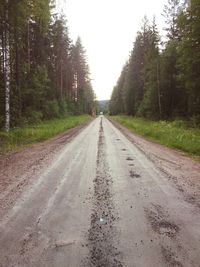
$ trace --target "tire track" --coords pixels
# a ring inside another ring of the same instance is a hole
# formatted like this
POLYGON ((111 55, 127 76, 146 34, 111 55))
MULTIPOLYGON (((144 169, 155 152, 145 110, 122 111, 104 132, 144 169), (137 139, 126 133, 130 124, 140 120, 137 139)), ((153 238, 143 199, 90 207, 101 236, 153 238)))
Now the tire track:
POLYGON ((106 158, 105 147, 106 149, 102 118, 100 122, 99 136, 98 147, 97 164, 96 177, 93 182, 94 182, 94 195, 93 212, 91 216, 91 225, 88 234, 88 239, 89 255, 86 266, 94 267, 122 267, 123 265, 121 261, 121 254, 118 250, 116 246, 117 240, 117 233, 115 227, 115 223, 118 218, 113 203, 111 189, 113 181, 109 173, 109 169, 108 165, 106 161, 106 158))

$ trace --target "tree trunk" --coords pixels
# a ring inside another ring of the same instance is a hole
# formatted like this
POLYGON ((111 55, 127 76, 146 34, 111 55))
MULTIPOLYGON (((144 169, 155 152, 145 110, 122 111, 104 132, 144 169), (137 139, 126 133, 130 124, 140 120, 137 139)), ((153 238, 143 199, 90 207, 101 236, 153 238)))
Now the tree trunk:
POLYGON ((61 63, 60 68, 60 97, 62 101, 63 95, 63 68, 62 59, 61 61, 60 65, 61 63))
POLYGON ((157 85, 158 99, 159 111, 160 117, 160 119, 162 115, 161 102, 160 87, 160 83, 159 72, 159 68, 158 59, 157 62, 157 85))
POLYGON ((29 75, 30 73, 30 67, 31 65, 30 60, 31 62, 30 55, 30 26, 29 19, 28 17, 27 24, 27 56, 28 70, 29 75))
POLYGON ((6 4, 5 19, 5 42, 4 61, 4 66, 5 84, 5 130, 8 132, 10 129, 10 55, 9 36, 9 30, 8 11, 8 0, 6 0, 6 4))

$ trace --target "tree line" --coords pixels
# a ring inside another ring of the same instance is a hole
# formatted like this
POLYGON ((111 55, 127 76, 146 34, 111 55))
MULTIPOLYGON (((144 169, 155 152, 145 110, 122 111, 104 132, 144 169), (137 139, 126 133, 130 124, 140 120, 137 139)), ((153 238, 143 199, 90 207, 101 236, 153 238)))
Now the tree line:
POLYGON ((94 94, 90 78, 89 68, 84 48, 79 37, 74 45, 70 38, 66 18, 62 15, 56 14, 55 10, 54 1, 50 0, 0 0, 0 128, 5 127, 8 131, 10 127, 19 126, 29 123, 61 116, 65 116, 69 112, 73 114, 92 113, 94 108, 94 94))
POLYGON ((196 123, 200 123, 200 0, 183 1, 179 0, 169 0, 164 8, 163 15, 166 21, 166 40, 163 44, 160 38, 155 19, 151 23, 145 16, 141 29, 137 34, 136 39, 128 60, 124 66, 116 85, 113 90, 110 103, 110 114, 125 114, 129 115, 140 116, 151 119, 172 119, 179 117, 192 118, 196 123))

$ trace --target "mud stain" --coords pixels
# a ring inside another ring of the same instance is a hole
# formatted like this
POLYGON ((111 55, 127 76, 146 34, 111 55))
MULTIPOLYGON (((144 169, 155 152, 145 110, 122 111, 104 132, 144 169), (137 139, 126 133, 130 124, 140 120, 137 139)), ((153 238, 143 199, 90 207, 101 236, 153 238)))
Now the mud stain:
POLYGON ((177 239, 176 238, 180 230, 179 226, 177 225, 169 219, 169 214, 165 211, 163 210, 162 206, 158 205, 152 204, 152 207, 149 209, 145 209, 145 214, 147 218, 150 223, 153 230, 156 233, 161 237, 162 237, 162 243, 160 244, 161 250, 161 252, 163 259, 169 267, 183 267, 183 265, 180 261, 180 250, 182 249, 181 245, 177 243, 177 239))
POLYGON ((179 227, 174 223, 166 219, 167 215, 166 217, 158 204, 158 206, 154 205, 154 209, 156 210, 149 209, 145 209, 145 213, 147 218, 151 224, 153 230, 159 234, 159 235, 163 235, 173 238, 176 236, 179 231, 179 227))
POLYGON ((29 233, 31 234, 27 234, 24 238, 22 242, 22 243, 20 251, 20 255, 21 255, 25 254, 28 249, 30 244, 32 240, 33 234, 29 233))
POLYGON ((130 170, 130 172, 129 173, 131 178, 140 178, 141 176, 133 171, 134 170, 130 170))
POLYGON ((102 118, 100 124, 99 136, 98 149, 97 162, 96 177, 93 182, 94 184, 94 193, 93 212, 91 215, 91 223, 90 228, 88 232, 88 242, 87 246, 89 249, 89 256, 84 263, 83 266, 92 267, 104 267, 102 266, 111 267, 122 267, 122 254, 118 250, 116 244, 118 243, 116 230, 115 223, 118 218, 117 214, 114 207, 111 190, 112 184, 112 178, 109 174, 109 168, 106 159, 105 147, 106 147, 102 122, 102 118))
POLYGON ((133 161, 133 158, 129 157, 127 157, 126 160, 129 161, 133 161))
POLYGON ((166 263, 167 262, 170 266, 177 267, 183 267, 182 263, 178 260, 176 255, 175 254, 170 248, 166 248, 162 246, 161 245, 161 249, 162 255, 166 263))

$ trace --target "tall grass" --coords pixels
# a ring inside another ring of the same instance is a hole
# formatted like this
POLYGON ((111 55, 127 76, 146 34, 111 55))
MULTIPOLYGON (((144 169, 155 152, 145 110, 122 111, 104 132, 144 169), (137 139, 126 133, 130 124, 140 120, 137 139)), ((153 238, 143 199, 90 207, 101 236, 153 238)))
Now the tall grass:
POLYGON ((136 133, 149 138, 169 147, 176 148, 194 155, 200 156, 200 128, 188 128, 187 123, 181 120, 176 120, 172 122, 163 121, 155 122, 147 120, 140 118, 131 117, 127 116, 114 116, 110 118, 112 119, 127 127, 127 128, 136 133))
POLYGON ((1 131, 0 132, 0 154, 8 152, 19 148, 27 145, 46 140, 57 135, 57 134, 62 133, 68 129, 72 128, 82 123, 85 123, 92 119, 91 118, 91 117, 87 115, 84 115, 80 116, 73 116, 61 119, 55 119, 47 121, 42 122, 38 124, 34 124, 23 128, 17 128, 13 129, 8 133, 1 131))

